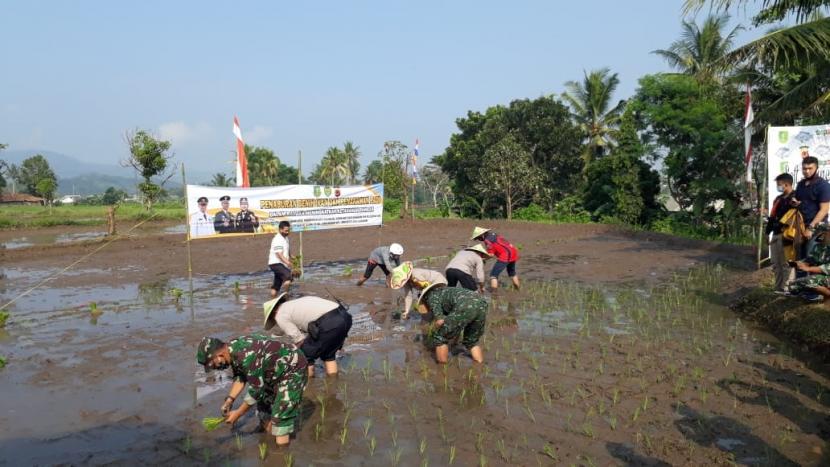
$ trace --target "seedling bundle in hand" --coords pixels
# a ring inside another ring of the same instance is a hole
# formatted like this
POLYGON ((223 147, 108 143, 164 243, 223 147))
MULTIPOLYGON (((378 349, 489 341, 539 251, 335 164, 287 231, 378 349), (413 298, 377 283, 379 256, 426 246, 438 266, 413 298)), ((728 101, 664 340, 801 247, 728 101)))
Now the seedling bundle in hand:
POLYGON ((225 421, 224 417, 207 417, 202 419, 202 424, 206 431, 210 432, 217 428, 225 421))

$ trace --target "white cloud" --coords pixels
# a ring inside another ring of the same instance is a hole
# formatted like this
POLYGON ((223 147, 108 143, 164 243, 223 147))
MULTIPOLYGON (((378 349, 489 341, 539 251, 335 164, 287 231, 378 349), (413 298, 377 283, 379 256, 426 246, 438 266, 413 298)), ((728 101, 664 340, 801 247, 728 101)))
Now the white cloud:
POLYGON ((190 142, 197 141, 206 137, 212 132, 210 125, 204 122, 200 122, 192 125, 182 121, 164 123, 159 126, 159 135, 161 139, 172 141, 176 145, 185 145, 190 142))
POLYGON ((270 138, 273 134, 273 130, 269 127, 258 125, 254 125, 251 129, 246 131, 244 127, 242 129, 242 135, 244 140, 246 144, 256 145, 261 144, 270 138))

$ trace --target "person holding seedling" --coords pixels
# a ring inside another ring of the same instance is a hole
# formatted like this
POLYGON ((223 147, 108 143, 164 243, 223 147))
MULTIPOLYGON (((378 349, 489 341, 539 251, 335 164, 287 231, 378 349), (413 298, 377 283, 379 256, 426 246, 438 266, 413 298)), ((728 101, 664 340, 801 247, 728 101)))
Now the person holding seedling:
POLYGON ((404 252, 403 246, 395 242, 388 246, 381 246, 374 249, 369 256, 366 269, 362 278, 358 280, 357 285, 362 286, 372 275, 376 267, 380 267, 386 276, 387 286, 389 283, 390 270, 401 265, 401 257, 404 252))
POLYGON ((484 281, 484 262, 491 257, 491 256, 482 245, 478 244, 458 252, 446 266, 445 273, 449 287, 455 287, 458 283, 462 287, 466 289, 483 293, 484 281))
POLYGON ((308 375, 313 377, 315 360, 319 358, 323 360, 327 375, 336 375, 338 371, 335 353, 342 348, 352 325, 352 318, 343 302, 335 302, 314 296, 305 296, 292 300, 287 300, 287 292, 264 304, 264 329, 269 330, 275 326, 302 350, 308 362, 308 375))
POLYGON ((520 282, 516 270, 516 263, 519 258, 519 253, 516 247, 499 235, 487 228, 475 227, 471 239, 471 240, 482 241, 487 252, 496 257, 497 261, 491 271, 490 278, 491 288, 494 290, 498 288, 498 276, 506 269, 509 277, 511 278, 514 288, 518 290, 520 287, 520 282))
POLYGON ((226 423, 232 425, 252 407, 256 405, 262 428, 274 435, 278 446, 287 445, 299 416, 303 391, 307 383, 307 359, 297 347, 258 333, 238 336, 226 343, 217 338, 203 337, 197 348, 196 359, 206 372, 231 368, 234 380, 229 393, 220 408, 226 423), (239 407, 233 411, 234 402, 248 385, 248 389, 239 407))
POLYGON ((418 301, 418 311, 422 314, 432 313, 431 329, 427 339, 427 345, 435 348, 436 360, 440 363, 447 363, 449 354, 449 343, 461 336, 462 343, 470 352, 472 359, 479 363, 483 363, 483 352, 477 341, 484 335, 488 302, 479 294, 464 288, 454 287, 448 287, 443 284, 436 283, 424 288, 418 301))
POLYGON ((268 264, 270 269, 274 275, 271 291, 271 296, 276 297, 284 285, 287 291, 291 283, 292 275, 292 263, 290 258, 289 243, 288 237, 290 233, 291 227, 289 221, 281 221, 278 225, 278 232, 274 236, 272 240, 269 252, 268 264))
POLYGON ((446 279, 440 272, 418 268, 414 268, 412 262, 406 261, 391 271, 390 287, 396 290, 403 289, 404 299, 404 309, 401 318, 406 319, 411 309, 413 300, 413 296, 417 291, 421 291, 430 285, 435 284, 448 284, 446 279))

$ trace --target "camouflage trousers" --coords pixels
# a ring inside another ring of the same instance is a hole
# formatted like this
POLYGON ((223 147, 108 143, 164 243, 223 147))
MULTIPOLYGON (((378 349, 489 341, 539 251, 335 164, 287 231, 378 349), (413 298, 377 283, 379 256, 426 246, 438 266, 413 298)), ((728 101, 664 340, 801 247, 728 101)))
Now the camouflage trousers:
POLYGON ((814 289, 818 287, 830 287, 830 275, 819 274, 809 275, 809 276, 800 278, 791 283, 789 287, 791 293, 798 293, 814 289))
POLYGON ((449 316, 444 319, 444 324, 430 333, 427 343, 430 347, 436 347, 442 345, 446 345, 451 341, 456 339, 463 334, 462 343, 468 349, 476 345, 485 332, 486 316, 488 304, 483 298, 468 300, 456 306, 449 316))
POLYGON ((303 392, 308 380, 307 368, 303 367, 299 369, 292 370, 281 377, 277 382, 272 392, 268 392, 266 396, 257 402, 258 415, 264 426, 270 420, 272 424, 271 432, 275 437, 292 433, 300 413, 303 392))

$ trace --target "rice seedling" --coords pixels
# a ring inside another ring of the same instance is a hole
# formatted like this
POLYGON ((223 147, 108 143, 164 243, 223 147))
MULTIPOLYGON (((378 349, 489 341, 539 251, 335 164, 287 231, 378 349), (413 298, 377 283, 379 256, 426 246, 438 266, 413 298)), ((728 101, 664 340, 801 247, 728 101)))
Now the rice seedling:
POLYGON ((353 273, 353 268, 351 265, 347 265, 343 268, 342 275, 345 277, 351 277, 353 273))
POLYGON ((451 445, 449 449, 449 457, 448 464, 451 465, 453 464, 456 456, 456 449, 455 445, 451 445))
POLYGON ((0 369, 2 369, 6 366, 7 362, 6 358, 5 357, 0 355, 0 369))
POLYGON ((467 389, 463 387, 462 391, 459 396, 459 405, 463 406, 464 405, 464 401, 466 397, 467 393, 467 389))
POLYGON ((210 432, 218 428, 224 421, 224 417, 207 417, 202 419, 202 424, 206 431, 210 432))
POLYGON ((268 447, 267 443, 262 442, 258 444, 259 454, 259 460, 264 461, 267 455, 268 447))
POLYGON ((340 442, 341 446, 344 446, 347 439, 348 433, 348 428, 347 426, 343 426, 340 435, 340 442))
POLYGON ((210 448, 207 448, 207 447, 203 449, 203 457, 205 464, 210 464, 211 454, 210 448))
POLYGON ((400 459, 402 454, 402 450, 399 448, 397 448, 390 451, 390 459, 392 463, 392 465, 396 466, 400 463, 400 459))
POLYGON ((505 463, 509 463, 510 457, 507 451, 504 440, 503 439, 499 439, 496 444, 497 448, 497 452, 498 451, 501 458, 505 463))
POLYGON ((413 419, 417 419, 417 408, 413 405, 415 404, 408 404, 408 410, 410 414, 413 419))
POLYGON ((636 422, 640 414, 640 406, 637 406, 632 417, 632 422, 636 422))
POLYGON ((238 433, 236 434, 235 435, 235 444, 238 451, 241 451, 242 449, 242 441, 241 437, 238 433))
POLYGON ((421 437, 419 445, 419 454, 423 456, 426 450, 427 446, 427 441, 425 437, 421 437))
POLYGON ((315 430, 314 428, 315 434, 315 441, 319 441, 321 432, 322 432, 322 426, 319 422, 315 424, 315 430))
POLYGON ((591 439, 595 439, 595 435, 594 430, 591 424, 587 422, 583 424, 582 428, 582 432, 583 434, 591 439))
POLYGON ((234 282, 233 288, 233 292, 235 295, 239 295, 240 291, 240 283, 238 280, 234 282))
POLYGON ((610 428, 611 426, 612 431, 616 431, 617 421, 616 417, 611 417, 608 421, 610 428))
POLYGON ((90 302, 88 306, 90 314, 99 314, 103 311, 100 311, 96 302, 90 302))
POLYGON ((182 289, 178 288, 173 288, 169 290, 169 294, 170 294, 174 302, 175 303, 179 303, 180 300, 183 294, 184 293, 182 289))
POLYGON ((293 467, 294 463, 294 460, 293 453, 289 453, 283 456, 284 466, 287 467, 293 467))
POLYGON ((0 328, 4 328, 7 320, 10 315, 9 314, 6 310, 0 310, 0 328))
POLYGON ((479 467, 484 467, 487 465, 487 461, 486 456, 482 453, 480 453, 479 456, 479 461, 478 463, 479 467))
POLYGON ((192 441, 189 435, 183 440, 183 442, 182 449, 185 455, 188 455, 192 446, 192 441))
POLYGON ((476 434, 475 447, 477 451, 482 452, 483 450, 484 433, 480 432, 476 432, 476 434))
POLYGON ((376 438, 373 436, 368 442, 369 451, 371 456, 373 457, 377 445, 376 438))
POLYGON ((526 406, 525 404, 524 409, 526 413, 530 419, 535 425, 536 421, 534 414, 533 413, 533 412, 527 404, 526 406))
POLYGON ((429 463, 428 459, 427 458, 423 458, 421 462, 421 467, 428 467, 429 463))
POLYGON ((316 400, 320 403, 321 409, 321 422, 323 423, 325 422, 326 410, 327 402, 325 398, 321 395, 317 395, 316 400))
POLYGON ((554 448, 548 443, 547 443, 543 446, 542 451, 543 455, 544 454, 554 461, 557 462, 559 461, 558 456, 554 448))
POLYGON ((370 418, 363 422, 363 430, 364 438, 367 438, 370 430, 373 424, 373 420, 370 418))
POLYGON ((398 434, 396 430, 392 430, 391 435, 393 446, 397 447, 398 434))

